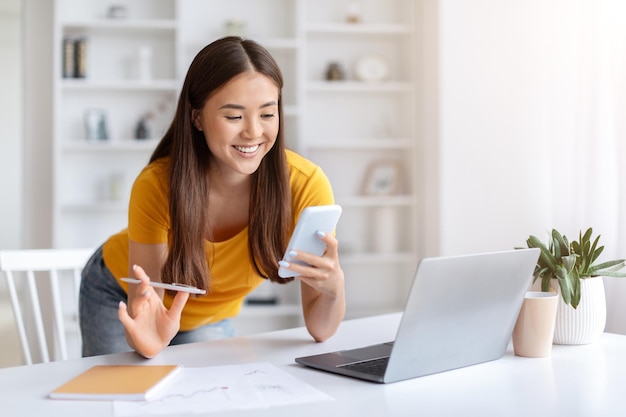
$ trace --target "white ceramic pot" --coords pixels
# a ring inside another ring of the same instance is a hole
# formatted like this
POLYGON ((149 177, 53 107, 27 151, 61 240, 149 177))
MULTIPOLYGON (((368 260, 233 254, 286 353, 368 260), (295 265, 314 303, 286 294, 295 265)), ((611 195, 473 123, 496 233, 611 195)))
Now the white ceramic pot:
MULTIPOLYGON (((554 343, 564 345, 575 345, 588 344, 594 342, 604 331, 606 323, 606 302, 604 286, 602 277, 594 277, 581 279, 581 300, 576 310, 563 302, 562 297, 559 296, 559 304, 557 310, 554 337, 554 343)), ((560 290, 556 284, 559 295, 560 290)))

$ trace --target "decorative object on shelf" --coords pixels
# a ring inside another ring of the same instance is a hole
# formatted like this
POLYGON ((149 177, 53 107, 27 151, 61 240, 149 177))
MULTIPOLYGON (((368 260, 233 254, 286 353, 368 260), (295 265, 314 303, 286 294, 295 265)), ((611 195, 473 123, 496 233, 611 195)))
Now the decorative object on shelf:
POLYGON ((87 78, 87 40, 85 37, 81 37, 75 40, 75 72, 74 76, 77 78, 87 78))
POLYGON ((224 24, 225 36, 236 36, 243 37, 246 31, 247 23, 244 19, 227 19, 224 24))
POLYGON ((399 188, 400 170, 400 162, 396 160, 385 160, 381 161, 375 161, 368 166, 363 186, 363 194, 368 195, 391 195, 396 194, 399 188))
POLYGON ((602 277, 626 277, 626 273, 620 271, 626 265, 624 259, 596 263, 605 246, 598 246, 600 234, 591 243, 592 228, 588 228, 584 234, 580 232, 578 241, 569 242, 567 238, 555 229, 552 230, 547 246, 536 237, 531 235, 527 240, 527 247, 538 247, 542 252, 535 268, 533 282, 540 280, 542 291, 555 290, 561 295, 556 317, 554 344, 587 344, 593 342, 604 330, 606 322, 606 302, 602 277))
POLYGON ((85 78, 87 74, 87 40, 83 37, 78 38, 69 36, 63 39, 62 62, 62 72, 63 78, 85 78))
POLYGON ((127 8, 126 6, 121 4, 116 4, 118 5, 113 5, 109 6, 106 16, 111 19, 123 19, 127 17, 127 8))
POLYGON ((371 236, 371 241, 373 244, 373 250, 378 253, 396 253, 399 247, 397 223, 398 215, 396 208, 389 206, 373 207, 373 212, 372 226, 373 236, 371 236))
POLYGON ((135 130, 135 139, 139 140, 143 140, 149 138, 150 134, 147 126, 145 118, 142 117, 137 124, 137 126, 135 130))
POLYGON ((86 136, 87 140, 107 140, 108 138, 106 114, 103 110, 99 109, 88 109, 85 113, 85 120, 86 136))
POLYGON ((152 49, 148 46, 142 46, 138 49, 137 62, 137 75, 140 80, 144 81, 148 81, 152 79, 152 49))
POLYGON ((348 3, 346 18, 346 22, 351 23, 360 23, 362 20, 362 15, 361 6, 359 1, 352 1, 348 3))
POLYGON ((76 73, 75 50, 75 39, 66 36, 63 40, 63 51, 62 49, 63 57, 62 61, 63 63, 62 74, 63 78, 74 78, 76 73))
POLYGON ((116 172, 111 174, 109 178, 109 196, 108 196, 111 201, 121 201, 124 197, 125 192, 124 187, 125 179, 123 173, 116 172))
POLYGON ((329 62, 325 75, 325 80, 329 81, 345 80, 345 73, 341 65, 337 62, 329 62))
POLYGON ((151 133, 150 121, 152 120, 153 116, 151 112, 148 112, 141 117, 138 122, 135 131, 135 139, 140 140, 150 139, 152 132, 151 133))
POLYGON ((360 81, 367 82, 378 82, 387 80, 390 74, 388 62, 383 58, 377 55, 366 55, 357 59, 354 68, 355 78, 360 81))

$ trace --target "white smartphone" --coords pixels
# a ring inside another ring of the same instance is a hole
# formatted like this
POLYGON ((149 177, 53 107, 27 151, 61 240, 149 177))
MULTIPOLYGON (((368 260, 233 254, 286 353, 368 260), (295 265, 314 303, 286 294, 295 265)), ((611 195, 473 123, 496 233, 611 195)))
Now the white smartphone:
MULTIPOLYGON (((305 263, 297 260, 293 260, 288 254, 292 250, 298 252, 307 252, 319 256, 323 255, 326 248, 326 244, 315 235, 318 230, 327 233, 332 233, 335 229, 342 212, 341 206, 337 205, 325 205, 323 206, 314 206, 306 207, 301 213, 296 226, 286 249, 283 260, 291 263, 293 262, 305 265, 305 263)), ((278 273, 280 277, 285 278, 295 277, 300 274, 280 266, 278 273)))
MULTIPOLYGON (((186 292, 194 294, 206 294, 206 290, 203 290, 189 285, 176 283, 170 284, 159 282, 154 281, 150 281, 149 285, 157 288, 161 288, 175 291, 186 292)), ((121 280, 129 283, 138 284, 142 281, 135 278, 126 278, 121 278, 121 280)))

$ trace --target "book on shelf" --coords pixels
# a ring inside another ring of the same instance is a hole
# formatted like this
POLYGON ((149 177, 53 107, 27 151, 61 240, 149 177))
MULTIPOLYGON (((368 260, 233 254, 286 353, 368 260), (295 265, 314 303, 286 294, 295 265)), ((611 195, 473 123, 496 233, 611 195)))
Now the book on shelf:
POLYGON ((97 365, 90 368, 48 394, 51 399, 80 400, 102 400, 135 401, 148 400, 163 387, 173 380, 182 367, 178 365, 97 365))

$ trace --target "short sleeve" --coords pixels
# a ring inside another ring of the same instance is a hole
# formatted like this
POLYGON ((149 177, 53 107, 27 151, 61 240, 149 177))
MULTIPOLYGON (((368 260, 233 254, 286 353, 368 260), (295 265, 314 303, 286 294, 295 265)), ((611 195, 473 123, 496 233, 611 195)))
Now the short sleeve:
POLYGON ((335 203, 332 187, 328 178, 321 167, 299 155, 289 151, 287 155, 287 159, 290 171, 290 184, 292 196, 292 207, 294 219, 294 225, 301 211, 308 206, 329 205, 335 203))

